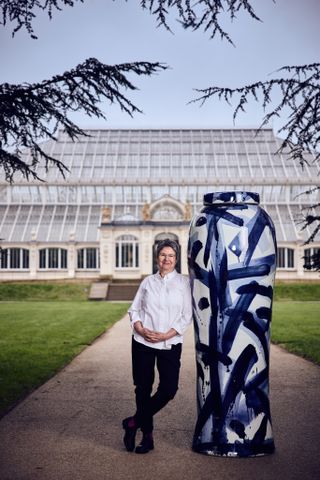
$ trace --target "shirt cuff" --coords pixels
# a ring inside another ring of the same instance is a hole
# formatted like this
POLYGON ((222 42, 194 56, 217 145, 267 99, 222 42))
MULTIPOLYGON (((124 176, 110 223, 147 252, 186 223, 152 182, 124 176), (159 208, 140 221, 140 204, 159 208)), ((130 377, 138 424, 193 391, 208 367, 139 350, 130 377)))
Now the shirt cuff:
POLYGON ((176 329, 177 334, 180 336, 184 335, 183 334, 183 329, 182 329, 180 324, 179 323, 175 323, 170 327, 173 328, 175 331, 176 329))
POLYGON ((130 318, 130 320, 132 325, 138 321, 141 321, 140 315, 138 311, 129 311, 131 310, 128 311, 130 318))

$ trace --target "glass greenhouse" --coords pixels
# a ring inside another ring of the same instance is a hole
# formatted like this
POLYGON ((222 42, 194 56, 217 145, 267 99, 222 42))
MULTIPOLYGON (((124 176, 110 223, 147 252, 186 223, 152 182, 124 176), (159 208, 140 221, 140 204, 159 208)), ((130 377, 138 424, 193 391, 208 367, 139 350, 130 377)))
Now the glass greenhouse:
POLYGON ((319 200, 318 190, 308 195, 304 193, 320 183, 317 166, 311 160, 303 169, 286 155, 277 153, 281 141, 275 137, 271 129, 202 129, 155 129, 147 130, 104 129, 88 131, 74 143, 63 131, 59 133, 57 142, 50 140, 42 145, 44 150, 64 163, 69 169, 64 179, 57 168, 38 166, 37 174, 46 182, 28 181, 16 175, 14 184, 0 182, 0 236, 1 240, 0 279, 110 278, 121 279, 140 279, 154 270, 154 246, 159 239, 169 236, 178 240, 182 248, 181 271, 187 273, 186 256, 189 223, 193 213, 201 209, 203 194, 212 191, 245 190, 259 192, 262 206, 275 222, 278 244, 278 278, 316 278, 317 274, 304 268, 314 250, 320 248, 320 237, 310 245, 303 245, 312 232, 307 229, 301 230, 301 220, 319 200))

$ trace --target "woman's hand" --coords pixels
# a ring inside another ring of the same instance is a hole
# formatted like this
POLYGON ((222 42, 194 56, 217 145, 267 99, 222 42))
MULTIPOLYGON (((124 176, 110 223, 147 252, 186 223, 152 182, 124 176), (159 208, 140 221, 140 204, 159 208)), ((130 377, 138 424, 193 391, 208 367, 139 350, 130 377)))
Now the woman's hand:
POLYGON ((147 328, 144 328, 141 322, 139 321, 134 324, 134 327, 138 334, 139 334, 147 341, 151 343, 157 343, 163 341, 165 341, 177 335, 177 331, 175 329, 171 328, 168 332, 164 333, 160 332, 156 332, 147 328))
POLYGON ((135 331, 140 335, 147 341, 152 343, 156 343, 158 340, 157 339, 156 332, 153 331, 143 327, 141 321, 137 321, 136 323, 135 321, 134 327, 135 331))
POLYGON ((151 343, 155 343, 166 340, 165 335, 165 334, 153 331, 147 328, 142 327, 141 330, 139 327, 138 333, 147 341, 151 343))
POLYGON ((155 343, 166 340, 165 335, 165 334, 153 331, 146 328, 143 328, 143 332, 142 335, 147 342, 155 343))

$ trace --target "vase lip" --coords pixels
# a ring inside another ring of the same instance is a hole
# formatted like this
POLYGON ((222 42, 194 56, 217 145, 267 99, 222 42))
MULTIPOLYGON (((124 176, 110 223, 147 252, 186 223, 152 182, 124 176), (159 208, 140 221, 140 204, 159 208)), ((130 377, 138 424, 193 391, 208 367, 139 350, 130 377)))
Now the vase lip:
POLYGON ((223 192, 212 192, 204 194, 203 201, 203 205, 222 204, 260 204, 260 197, 258 193, 245 191, 225 191, 223 192))

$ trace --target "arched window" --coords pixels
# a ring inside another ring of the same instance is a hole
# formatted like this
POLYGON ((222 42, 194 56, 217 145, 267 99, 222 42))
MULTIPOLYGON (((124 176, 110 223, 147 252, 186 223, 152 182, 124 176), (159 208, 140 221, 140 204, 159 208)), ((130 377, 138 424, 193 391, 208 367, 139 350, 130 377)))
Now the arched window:
POLYGON ((77 250, 77 268, 80 269, 99 269, 100 267, 100 253, 99 248, 93 248, 89 247, 85 248, 84 248, 77 250))
POLYGON ((294 268, 294 250, 290 248, 280 247, 278 247, 277 252, 277 268, 294 268))
POLYGON ((39 269, 67 269, 67 250, 60 248, 47 248, 39 250, 39 269))
POLYGON ((116 268, 139 268, 139 248, 138 239, 131 235, 122 235, 116 239, 116 268))
POLYGON ((308 248, 304 250, 304 258, 303 256, 304 262, 304 269, 308 270, 312 270, 314 269, 312 265, 314 261, 319 259, 320 255, 320 248, 308 248))
POLYGON ((0 250, 0 269, 29 269, 29 250, 21 248, 8 248, 0 250))

